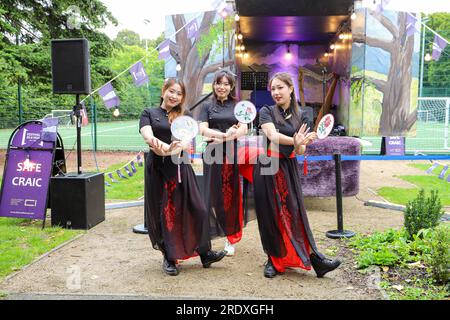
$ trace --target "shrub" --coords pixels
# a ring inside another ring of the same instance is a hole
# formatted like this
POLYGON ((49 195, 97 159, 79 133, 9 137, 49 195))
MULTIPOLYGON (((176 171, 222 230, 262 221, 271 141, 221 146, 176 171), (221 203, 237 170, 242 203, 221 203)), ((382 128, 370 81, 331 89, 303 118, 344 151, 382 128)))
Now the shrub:
POLYGON ((431 244, 431 250, 429 258, 429 263, 431 266, 433 278, 438 282, 444 284, 449 282, 450 276, 450 229, 444 226, 440 226, 433 232, 431 244))
POLYGON ((432 190, 431 192, 431 196, 426 198, 424 190, 421 188, 416 198, 408 202, 404 214, 404 225, 409 239, 413 239, 413 236, 418 234, 421 229, 435 228, 438 224, 440 219, 444 213, 440 200, 438 196, 438 191, 432 190))

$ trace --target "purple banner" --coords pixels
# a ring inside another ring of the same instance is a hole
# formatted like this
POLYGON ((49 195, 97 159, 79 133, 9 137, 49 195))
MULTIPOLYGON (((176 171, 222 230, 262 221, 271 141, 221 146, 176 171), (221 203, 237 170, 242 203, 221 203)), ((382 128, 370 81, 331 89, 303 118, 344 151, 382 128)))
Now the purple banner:
POLYGON ((197 22, 195 18, 194 20, 191 21, 186 25, 187 35, 190 38, 196 38, 198 35, 199 31, 199 27, 197 22))
POLYGON ((130 68, 130 73, 133 79, 135 85, 138 87, 148 83, 149 79, 147 74, 141 61, 139 61, 130 68))
POLYGON ((44 220, 47 204, 47 200, 48 190, 52 168, 54 145, 55 144, 40 140, 42 127, 41 123, 31 123, 23 126, 15 135, 13 139, 12 145, 22 149, 10 149, 7 155, 0 201, 0 216, 7 217, 39 219, 44 220))
POLYGON ((170 57, 170 41, 169 39, 165 39, 159 46, 159 52, 158 59, 163 60, 164 60, 170 57))
POLYGON ((447 42, 441 37, 437 35, 435 35, 433 46, 432 57, 433 60, 439 60, 442 53, 446 47, 447 46, 447 42))
POLYGON ((404 137, 399 137, 395 136, 393 137, 386 137, 386 155, 403 156, 405 153, 404 137))
POLYGON ((107 109, 111 109, 112 108, 120 105, 120 100, 118 96, 117 96, 111 83, 107 83, 98 91, 104 102, 107 109))

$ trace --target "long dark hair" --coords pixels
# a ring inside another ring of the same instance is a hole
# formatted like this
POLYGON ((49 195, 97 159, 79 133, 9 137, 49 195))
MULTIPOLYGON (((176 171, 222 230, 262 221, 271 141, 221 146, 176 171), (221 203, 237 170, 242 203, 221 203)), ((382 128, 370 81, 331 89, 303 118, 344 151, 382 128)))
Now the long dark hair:
POLYGON ((233 75, 230 71, 223 69, 219 69, 214 75, 214 80, 212 84, 213 86, 213 90, 214 98, 218 101, 217 96, 214 89, 214 85, 218 83, 224 77, 226 78, 231 86, 230 92, 228 96, 229 101, 230 100, 236 100, 236 82, 233 75))
POLYGON ((168 78, 170 79, 166 79, 162 88, 162 92, 161 96, 160 105, 161 106, 163 102, 163 97, 165 92, 171 87, 175 84, 178 84, 181 88, 183 97, 182 98, 180 104, 172 108, 173 109, 169 112, 168 119, 171 124, 173 120, 179 116, 180 116, 184 115, 186 111, 184 107, 184 104, 186 96, 186 92, 184 84, 181 79, 172 78, 168 78))
MULTIPOLYGON (((301 123, 300 111, 295 94, 295 90, 292 90, 290 97, 290 107, 285 111, 292 115, 291 119, 295 127, 299 127, 301 123)), ((290 74, 286 72, 279 72, 274 74, 270 80, 269 85, 269 89, 271 90, 273 80, 277 79, 281 81, 286 84, 290 88, 294 88, 293 80, 290 74)), ((275 122, 278 124, 284 124, 286 120, 284 116, 281 113, 280 108, 276 107, 274 110, 275 122)))

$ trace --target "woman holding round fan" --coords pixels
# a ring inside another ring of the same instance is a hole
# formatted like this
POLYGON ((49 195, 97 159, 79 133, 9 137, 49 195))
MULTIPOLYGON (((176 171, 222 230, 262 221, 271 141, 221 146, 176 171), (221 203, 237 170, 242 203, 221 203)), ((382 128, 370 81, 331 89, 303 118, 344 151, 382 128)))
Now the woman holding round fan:
POLYGON ((237 139, 247 133, 247 125, 237 121, 234 115, 235 99, 235 78, 229 71, 222 69, 215 73, 213 84, 213 97, 202 105, 199 118, 200 124, 200 133, 210 140, 203 157, 203 161, 206 203, 211 215, 211 232, 216 235, 226 236, 225 249, 228 255, 233 255, 235 250, 234 244, 241 241, 244 215, 243 211, 242 194, 237 159, 237 139))
POLYGON ((299 169, 297 164, 296 155, 304 153, 307 145, 311 143, 317 136, 315 132, 310 132, 306 125, 301 123, 300 111, 295 96, 293 82, 289 73, 282 72, 274 75, 270 81, 269 88, 275 104, 269 107, 265 106, 259 111, 259 124, 268 141, 267 157, 258 159, 253 171, 253 182, 256 214, 263 248, 268 257, 264 272, 265 277, 272 278, 279 274, 284 272, 287 267, 298 267, 309 270, 313 267, 318 277, 322 277, 328 272, 337 268, 342 263, 338 260, 330 260, 318 251, 309 224, 303 201, 299 169))
POLYGON ((159 108, 148 108, 143 111, 140 118, 140 132, 145 141, 150 147, 150 151, 146 161, 145 196, 145 211, 150 239, 153 247, 163 253, 163 270, 170 275, 178 275, 179 271, 176 261, 199 255, 204 268, 208 268, 213 263, 221 260, 227 253, 212 251, 209 233, 208 213, 201 196, 193 170, 188 161, 174 162, 172 155, 184 155, 189 148, 189 143, 178 141, 173 141, 170 127, 172 122, 178 117, 186 114, 183 104, 185 97, 185 88, 182 82, 176 79, 167 79, 162 89, 161 104, 159 108))

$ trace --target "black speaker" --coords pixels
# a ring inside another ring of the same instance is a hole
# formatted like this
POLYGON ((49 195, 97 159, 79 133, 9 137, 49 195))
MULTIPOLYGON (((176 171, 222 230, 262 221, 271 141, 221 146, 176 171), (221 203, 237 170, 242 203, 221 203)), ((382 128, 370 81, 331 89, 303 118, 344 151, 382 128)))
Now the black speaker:
POLYGON ((89 54, 89 47, 87 39, 63 39, 61 40, 51 40, 51 47, 52 71, 52 77, 53 93, 58 94, 89 94, 91 90, 89 54))
POLYGON ((50 192, 51 196, 51 220, 52 226, 59 226, 70 229, 89 229, 105 220, 105 202, 104 179, 103 173, 86 173, 80 174, 74 173, 70 173, 64 176, 57 176, 51 178, 50 192))

